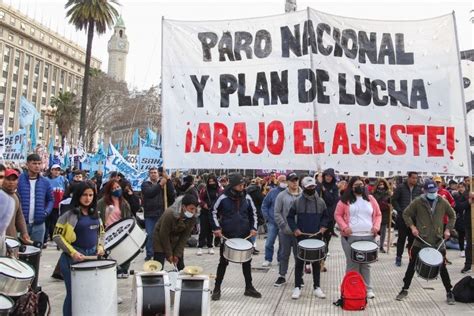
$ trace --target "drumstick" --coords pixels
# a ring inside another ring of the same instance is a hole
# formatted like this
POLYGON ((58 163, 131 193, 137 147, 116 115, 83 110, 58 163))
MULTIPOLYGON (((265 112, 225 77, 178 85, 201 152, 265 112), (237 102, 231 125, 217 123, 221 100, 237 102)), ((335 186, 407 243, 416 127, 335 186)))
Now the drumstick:
POLYGON ((445 242, 445 240, 443 239, 437 249, 439 252, 439 250, 441 247, 445 242))
POLYGON ((98 256, 83 256, 83 259, 86 260, 97 260, 99 259, 98 256))
POLYGON ((421 241, 427 245, 431 247, 434 247, 432 245, 427 242, 419 236, 417 237, 415 238, 417 238, 421 241))
POLYGON ((320 231, 318 232, 313 234, 305 233, 301 233, 301 235, 310 236, 308 237, 313 237, 318 235, 322 233, 320 231))

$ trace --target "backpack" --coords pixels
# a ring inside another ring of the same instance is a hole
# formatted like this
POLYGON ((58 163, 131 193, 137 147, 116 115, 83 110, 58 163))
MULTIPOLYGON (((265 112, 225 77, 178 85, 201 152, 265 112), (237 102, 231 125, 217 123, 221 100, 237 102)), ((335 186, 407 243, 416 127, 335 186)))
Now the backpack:
POLYGON ((341 286, 341 298, 333 305, 340 306, 345 310, 365 310, 367 303, 367 292, 365 283, 362 276, 358 272, 354 271, 348 271, 344 277, 341 286))
POLYGON ((474 303, 474 279, 470 276, 466 276, 457 283, 452 290, 453 293, 456 301, 466 303, 474 303))
POLYGON ((50 315, 51 309, 48 295, 44 292, 40 290, 35 291, 31 290, 25 294, 19 297, 16 301, 12 311, 10 315, 15 316, 37 316, 50 315))

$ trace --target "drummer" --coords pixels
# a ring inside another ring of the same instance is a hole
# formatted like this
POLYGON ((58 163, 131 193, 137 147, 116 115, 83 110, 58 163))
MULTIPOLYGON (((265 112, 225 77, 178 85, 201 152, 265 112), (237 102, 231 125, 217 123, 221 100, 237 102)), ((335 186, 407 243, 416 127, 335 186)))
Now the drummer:
MULTIPOLYGON (((454 227, 456 217, 454 211, 447 200, 438 195, 438 186, 433 180, 429 179, 424 182, 424 193, 408 205, 403 214, 404 221, 414 235, 415 239, 410 252, 410 260, 403 280, 404 284, 401 291, 395 298, 400 301, 407 297, 410 285, 415 272, 415 266, 420 250, 427 246, 420 238, 420 237, 426 242, 436 247, 444 240, 450 239, 450 232, 454 227), (443 218, 448 215, 449 221, 444 230, 443 218)), ((450 279, 446 266, 446 250, 444 242, 439 250, 442 254, 444 259, 440 271, 442 281, 447 293, 447 303, 454 306, 455 302, 450 279)))
POLYGON ((367 193, 364 181, 360 177, 356 176, 351 178, 341 198, 336 207, 335 214, 335 220, 341 230, 343 236, 341 239, 342 247, 346 257, 346 272, 353 270, 361 274, 367 287, 367 298, 372 299, 375 297, 372 285, 370 271, 370 264, 353 262, 351 258, 351 243, 358 241, 368 241, 375 242, 375 237, 380 229, 382 215, 378 204, 375 198, 367 193))
MULTIPOLYGON (((123 196, 123 192, 120 183, 116 180, 109 180, 105 186, 103 192, 103 197, 97 201, 97 209, 105 228, 123 219, 132 217, 131 209, 129 204, 123 196)), ((129 277, 128 269, 129 271, 130 262, 129 262, 117 267, 117 277, 121 279, 125 279, 129 277)))
MULTIPOLYGON (((316 183, 314 178, 310 177, 304 177, 301 182, 303 189, 303 194, 297 198, 290 209, 287 218, 289 226, 298 242, 310 238, 322 239, 322 236, 330 223, 330 217, 324 200, 320 198, 316 191, 316 183), (320 233, 316 236, 310 236, 318 233, 320 233)), ((300 298, 303 274, 304 261, 296 257, 295 270, 295 287, 291 298, 296 299, 300 298)), ((323 299, 327 297, 320 287, 320 261, 312 262, 313 282, 314 295, 319 298, 323 299)))
POLYGON ((90 181, 85 181, 77 184, 75 192, 71 201, 72 209, 60 216, 55 227, 53 239, 63 252, 60 258, 60 268, 63 275, 66 287, 66 295, 63 306, 63 315, 67 316, 72 315, 71 278, 70 265, 75 262, 79 262, 85 260, 85 256, 104 255, 104 231, 103 226, 96 208, 96 193, 95 184, 90 181))
POLYGON ((199 215, 198 207, 199 203, 197 197, 193 194, 188 193, 177 198, 174 203, 165 211, 156 225, 153 236, 154 259, 162 264, 163 268, 165 259, 172 264, 176 266, 178 270, 184 269, 184 249, 199 215))
MULTIPOLYGON (((246 193, 244 186, 245 182, 243 176, 237 173, 229 175, 229 183, 225 189, 224 193, 219 197, 214 205, 212 215, 212 224, 215 237, 224 238, 244 238, 257 235, 257 212, 251 198, 246 193)), ((221 296, 221 286, 225 273, 229 261, 223 256, 224 246, 223 242, 220 247, 220 260, 217 269, 217 273, 214 290, 211 298, 215 301, 220 300, 221 296)), ((254 287, 252 283, 251 268, 251 260, 241 264, 245 280, 246 287, 244 295, 256 298, 261 298, 261 294, 254 287)))

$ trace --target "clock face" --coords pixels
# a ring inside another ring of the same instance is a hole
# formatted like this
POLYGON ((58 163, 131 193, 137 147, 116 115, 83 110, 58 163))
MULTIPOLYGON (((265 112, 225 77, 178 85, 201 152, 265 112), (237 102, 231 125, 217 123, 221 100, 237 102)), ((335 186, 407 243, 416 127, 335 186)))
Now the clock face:
POLYGON ((120 49, 124 49, 126 45, 126 43, 122 41, 121 40, 118 44, 118 46, 120 49))

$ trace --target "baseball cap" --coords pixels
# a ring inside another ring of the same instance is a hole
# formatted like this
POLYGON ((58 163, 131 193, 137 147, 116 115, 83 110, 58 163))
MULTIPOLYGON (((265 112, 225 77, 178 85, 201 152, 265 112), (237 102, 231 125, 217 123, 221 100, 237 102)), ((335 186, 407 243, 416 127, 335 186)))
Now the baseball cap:
POLYGON ((301 183, 301 184, 303 188, 307 188, 311 186, 316 186, 316 183, 314 178, 310 177, 304 177, 301 183))
POLYGON ((5 176, 6 178, 12 175, 15 175, 18 179, 19 175, 18 171, 14 170, 16 169, 6 169, 5 174, 5 176))
POLYGON ((54 164, 51 166, 51 170, 54 169, 61 169, 61 166, 58 164, 54 164))
POLYGON ((441 176, 437 175, 438 176, 434 176, 433 179, 434 182, 442 182, 442 180, 441 176))
POLYGON ((427 179, 426 181, 425 179, 424 185, 423 187, 426 192, 431 193, 436 193, 438 191, 438 187, 436 183, 432 180, 431 179, 427 179))
POLYGON ((287 180, 289 181, 292 181, 296 179, 299 179, 298 175, 296 173, 292 172, 293 173, 289 173, 287 176, 287 180))

